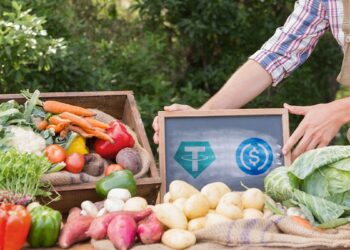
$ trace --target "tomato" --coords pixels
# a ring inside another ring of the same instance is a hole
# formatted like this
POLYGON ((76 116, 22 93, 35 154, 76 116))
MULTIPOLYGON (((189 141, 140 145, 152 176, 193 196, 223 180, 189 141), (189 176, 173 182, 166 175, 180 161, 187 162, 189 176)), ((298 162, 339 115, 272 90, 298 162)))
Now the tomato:
POLYGON ((52 144, 52 145, 47 146, 45 150, 45 154, 48 159, 51 163, 57 163, 65 161, 66 157, 65 151, 64 148, 59 145, 52 144))
POLYGON ((85 164, 85 159, 83 154, 77 153, 73 153, 69 155, 68 154, 66 161, 65 160, 66 165, 65 169, 70 172, 73 173, 80 173, 82 170, 85 164))
POLYGON ((106 168, 104 173, 106 177, 107 176, 111 174, 111 173, 115 171, 124 170, 123 166, 122 166, 119 164, 112 164, 107 167, 106 168))

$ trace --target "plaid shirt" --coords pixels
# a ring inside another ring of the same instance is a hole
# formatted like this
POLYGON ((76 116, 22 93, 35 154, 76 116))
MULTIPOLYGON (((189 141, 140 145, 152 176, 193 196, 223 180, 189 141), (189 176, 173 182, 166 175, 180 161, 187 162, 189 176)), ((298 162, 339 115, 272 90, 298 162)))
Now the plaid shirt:
POLYGON ((290 74, 294 70, 306 61, 315 47, 320 37, 329 29, 341 47, 344 49, 344 33, 342 30, 343 17, 344 13, 342 0, 300 0, 295 3, 295 7, 293 12, 288 18, 283 27, 278 28, 273 36, 254 54, 249 58, 256 61, 270 73, 272 77, 274 86, 290 74))

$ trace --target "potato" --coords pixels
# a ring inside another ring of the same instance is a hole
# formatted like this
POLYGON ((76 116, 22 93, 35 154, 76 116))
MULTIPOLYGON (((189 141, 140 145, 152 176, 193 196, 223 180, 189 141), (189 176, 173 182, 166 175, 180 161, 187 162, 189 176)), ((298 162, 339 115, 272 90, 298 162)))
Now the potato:
POLYGON ((242 209, 241 194, 237 192, 229 192, 231 193, 226 193, 220 200, 216 208, 216 212, 231 219, 239 219, 243 217, 242 209))
POLYGON ((121 149, 116 156, 116 162, 122 166, 126 169, 130 170, 133 174, 136 174, 140 172, 142 167, 142 163, 141 158, 137 150, 132 148, 123 148, 125 149, 121 149))
POLYGON ((170 192, 168 192, 164 195, 163 200, 164 203, 169 203, 173 202, 173 200, 171 196, 170 192))
POLYGON ((206 185, 201 189, 201 193, 204 194, 207 198, 210 204, 210 208, 215 209, 218 204, 219 201, 224 194, 231 192, 230 188, 225 184, 221 182, 215 182, 206 185))
POLYGON ((253 208, 250 208, 243 210, 243 219, 248 219, 263 218, 264 214, 259 210, 253 208))
POLYGON ((141 211, 147 208, 148 205, 146 200, 144 198, 140 197, 134 197, 132 198, 131 198, 125 202, 124 209, 126 211, 141 211))
POLYGON ((196 231, 201 229, 205 227, 206 221, 206 217, 201 217, 193 219, 188 222, 188 230, 191 231, 196 231))
POLYGON ((169 186, 169 191, 173 200, 175 200, 179 198, 186 198, 186 199, 195 194, 200 192, 198 190, 189 184, 183 181, 179 180, 174 180, 176 181, 172 181, 169 186))
POLYGON ((164 204, 159 204, 155 206, 153 210, 155 213, 159 221, 169 228, 174 229, 187 229, 187 219, 184 213, 176 206, 170 203, 162 203, 164 204))
POLYGON ((206 196, 201 193, 200 193, 193 195, 186 201, 184 209, 185 214, 188 219, 192 219, 205 216, 209 211, 210 207, 209 201, 207 200, 206 196))
POLYGON ((209 227, 216 224, 227 222, 232 222, 232 220, 225 216, 215 213, 208 213, 206 217, 206 222, 205 227, 209 227))
POLYGON ((185 198, 180 198, 176 200, 172 203, 179 208, 182 212, 185 212, 185 206, 187 199, 185 198))
POLYGON ((256 188, 251 188, 242 193, 242 201, 243 207, 244 209, 249 208, 253 208, 262 211, 263 208, 265 203, 265 197, 262 191, 256 188))
POLYGON ((184 249, 189 247, 195 244, 196 242, 196 238, 194 234, 192 232, 184 230, 178 229, 170 229, 163 234, 161 241, 163 244, 173 249, 184 249))

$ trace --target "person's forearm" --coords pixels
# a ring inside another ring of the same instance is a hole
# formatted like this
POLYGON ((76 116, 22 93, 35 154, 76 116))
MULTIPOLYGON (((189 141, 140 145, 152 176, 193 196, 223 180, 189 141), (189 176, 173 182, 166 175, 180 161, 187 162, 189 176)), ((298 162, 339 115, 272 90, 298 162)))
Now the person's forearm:
POLYGON ((252 60, 248 60, 242 67, 237 70, 219 91, 200 108, 200 110, 219 109, 239 108, 246 104, 266 89, 272 83, 272 79, 270 75, 261 65, 256 62, 252 60))

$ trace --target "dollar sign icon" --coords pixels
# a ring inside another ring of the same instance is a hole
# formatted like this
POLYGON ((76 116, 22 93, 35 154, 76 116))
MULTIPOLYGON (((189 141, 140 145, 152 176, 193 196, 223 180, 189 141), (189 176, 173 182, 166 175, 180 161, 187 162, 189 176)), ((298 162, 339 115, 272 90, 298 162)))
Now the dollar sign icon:
POLYGON ((253 149, 249 151, 249 162, 254 166, 256 166, 259 162, 260 161, 259 156, 258 157, 259 152, 256 147, 253 147, 253 149))
POLYGON ((259 175, 265 173, 272 165, 273 159, 273 155, 271 146, 264 140, 260 138, 249 138, 240 143, 236 151, 236 161, 239 168, 241 170, 245 173, 251 175, 259 175))

